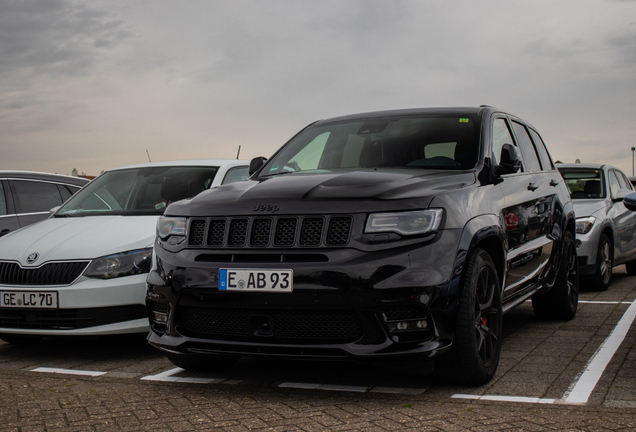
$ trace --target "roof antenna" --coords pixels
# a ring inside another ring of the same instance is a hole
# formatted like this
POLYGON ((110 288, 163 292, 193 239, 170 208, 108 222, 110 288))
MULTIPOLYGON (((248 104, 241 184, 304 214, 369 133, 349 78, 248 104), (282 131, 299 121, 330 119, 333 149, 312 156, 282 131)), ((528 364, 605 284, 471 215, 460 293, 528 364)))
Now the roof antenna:
POLYGON ((236 159, 237 159, 238 161, 240 152, 241 148, 241 145, 239 145, 236 159))
POLYGON ((146 148, 146 152, 148 157, 149 162, 151 162, 151 161, 148 150, 146 148))

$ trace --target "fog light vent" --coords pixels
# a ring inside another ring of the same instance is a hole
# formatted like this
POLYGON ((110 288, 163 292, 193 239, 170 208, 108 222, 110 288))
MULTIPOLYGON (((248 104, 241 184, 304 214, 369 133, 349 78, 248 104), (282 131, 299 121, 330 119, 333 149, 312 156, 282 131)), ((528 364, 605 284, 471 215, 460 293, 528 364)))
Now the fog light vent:
POLYGON ((167 320, 168 314, 162 312, 152 311, 152 317, 153 323, 160 325, 165 325, 167 324, 167 320))

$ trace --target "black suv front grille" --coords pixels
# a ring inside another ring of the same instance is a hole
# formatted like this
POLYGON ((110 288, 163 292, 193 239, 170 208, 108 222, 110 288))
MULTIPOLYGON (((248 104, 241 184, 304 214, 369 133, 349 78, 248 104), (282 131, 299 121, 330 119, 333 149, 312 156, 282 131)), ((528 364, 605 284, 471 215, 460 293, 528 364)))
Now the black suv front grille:
POLYGON ((62 262, 48 263, 36 268, 23 268, 18 263, 12 262, 0 262, 0 284, 4 285, 27 286, 49 286, 53 285, 57 286, 68 285, 70 284, 81 275, 89 263, 89 261, 74 261, 72 262, 62 262))
POLYGON ((305 344, 353 342, 361 337, 362 333, 361 325, 352 311, 330 310, 316 311, 304 310, 300 311, 280 310, 251 310, 217 309, 188 306, 180 306, 177 313, 177 324, 179 332, 185 335, 211 339, 241 338, 247 340, 276 343, 287 341, 300 341, 305 344), (271 333, 266 336, 259 336, 256 325, 265 321, 271 324, 271 333))
POLYGON ((353 217, 349 215, 339 215, 337 216, 304 216, 292 217, 288 216, 272 217, 249 217, 193 219, 190 224, 188 245, 196 247, 232 248, 255 247, 315 247, 326 246, 330 247, 347 245, 350 239, 353 217))

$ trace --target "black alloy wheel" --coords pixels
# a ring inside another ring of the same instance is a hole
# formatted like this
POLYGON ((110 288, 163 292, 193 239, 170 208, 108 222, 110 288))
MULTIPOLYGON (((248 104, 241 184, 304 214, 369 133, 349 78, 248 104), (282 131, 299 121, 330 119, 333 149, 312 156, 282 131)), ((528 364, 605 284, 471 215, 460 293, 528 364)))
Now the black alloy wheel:
POLYGON ((469 257, 465 271, 457 318, 454 341, 449 353, 438 360, 436 366, 440 374, 449 381, 466 385, 482 385, 488 383, 492 378, 497 370, 501 349, 502 316, 501 297, 501 288, 495 266, 489 254, 484 249, 476 249, 469 257))
POLYGON ((550 291, 544 294, 537 294, 532 297, 532 303, 535 314, 540 317, 549 319, 562 320, 569 320, 575 317, 578 306, 579 290, 579 281, 578 262, 574 237, 572 233, 566 232, 564 236, 561 261, 556 280, 550 291))

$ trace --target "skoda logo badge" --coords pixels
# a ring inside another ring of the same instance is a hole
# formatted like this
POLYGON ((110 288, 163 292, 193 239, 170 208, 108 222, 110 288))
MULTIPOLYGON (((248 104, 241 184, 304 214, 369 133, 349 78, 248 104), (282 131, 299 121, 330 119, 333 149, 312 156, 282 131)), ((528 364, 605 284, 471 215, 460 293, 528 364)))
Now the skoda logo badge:
POLYGON ((37 253, 31 253, 27 258, 27 260, 26 260, 28 264, 32 264, 37 261, 38 257, 39 259, 39 254, 37 253))

